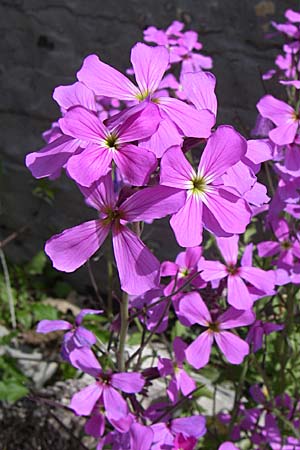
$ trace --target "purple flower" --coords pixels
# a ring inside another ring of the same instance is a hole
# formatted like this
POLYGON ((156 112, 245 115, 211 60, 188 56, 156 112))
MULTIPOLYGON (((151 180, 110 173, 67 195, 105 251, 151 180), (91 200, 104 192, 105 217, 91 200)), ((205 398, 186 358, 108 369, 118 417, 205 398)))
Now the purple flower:
POLYGON ((170 223, 179 244, 184 247, 191 247, 199 245, 202 240, 202 232, 203 224, 210 231, 219 236, 228 236, 234 233, 242 233, 250 220, 250 211, 245 201, 239 197, 237 192, 225 187, 220 179, 227 169, 237 163, 240 158, 245 154, 247 149, 246 142, 231 126, 220 126, 209 139, 200 161, 197 172, 193 168, 184 156, 179 147, 173 147, 164 154, 161 163, 161 184, 175 188, 185 193, 186 200, 184 205, 177 213, 172 216, 170 223))
POLYGON ((142 376, 138 373, 112 373, 108 372, 104 373, 98 361, 91 350, 86 347, 81 349, 75 349, 70 355, 70 360, 73 366, 87 373, 96 379, 95 383, 89 385, 74 395, 71 400, 70 407, 77 415, 87 416, 91 414, 97 402, 100 401, 103 403, 106 413, 106 417, 112 422, 121 420, 128 416, 128 408, 126 402, 116 389, 126 393, 136 393, 141 391, 145 382, 142 376))
POLYGON ((217 238, 218 246, 225 261, 226 265, 218 261, 204 261, 202 264, 203 271, 201 275, 204 280, 209 281, 227 278, 227 297, 228 303, 237 309, 245 310, 251 308, 253 304, 253 299, 245 281, 249 283, 260 291, 266 295, 272 294, 274 288, 275 278, 273 272, 267 272, 261 269, 252 266, 252 245, 248 246, 241 261, 241 266, 237 267, 238 249, 238 243, 239 237, 235 235, 229 238, 217 238))
POLYGON ((257 107, 259 111, 262 116, 273 121, 276 127, 269 132, 269 136, 272 141, 276 144, 281 145, 290 144, 294 142, 299 125, 299 119, 298 114, 291 106, 284 102, 270 95, 266 95, 258 102, 257 107))
POLYGON ((43 320, 39 322, 36 331, 43 334, 55 331, 62 330, 69 330, 64 336, 62 350, 62 355, 65 359, 69 359, 69 355, 74 349, 78 348, 87 347, 89 348, 96 343, 97 340, 95 335, 89 330, 81 326, 82 321, 85 316, 91 314, 100 314, 104 311, 101 310, 83 309, 77 316, 75 320, 75 324, 73 325, 67 321, 63 320, 43 320))
POLYGON ((294 237, 290 235, 290 231, 288 222, 284 219, 275 220, 277 221, 272 221, 272 227, 275 235, 278 241, 266 241, 262 242, 257 245, 258 253, 260 257, 268 257, 278 255, 278 258, 276 258, 275 262, 278 267, 286 269, 290 269, 293 267, 295 258, 300 258, 300 244, 298 236, 294 237))
POLYGON ((100 247, 108 235, 112 230, 113 247, 122 289, 131 294, 141 294, 159 285, 159 277, 160 263, 137 236, 127 227, 126 223, 160 218, 179 209, 184 200, 177 190, 163 186, 156 186, 144 189, 134 194, 123 202, 115 196, 112 183, 111 175, 109 174, 90 188, 81 188, 88 204, 99 211, 99 219, 90 221, 66 230, 47 241, 45 251, 52 261, 54 267, 61 271, 72 272, 85 263, 100 247))
POLYGON ((193 449, 196 443, 195 439, 202 437, 206 432, 205 418, 201 415, 180 418, 171 420, 167 423, 163 422, 154 424, 151 427, 154 433, 154 443, 152 449, 153 450, 167 449, 165 450, 181 449, 177 446, 174 447, 174 442, 177 437, 177 443, 180 433, 186 442, 190 441, 193 445, 187 447, 188 450, 193 449))
POLYGON ((174 134, 177 126, 182 136, 200 137, 204 138, 209 136, 215 121, 214 115, 209 110, 204 110, 198 111, 193 107, 177 99, 166 96, 159 96, 157 92, 161 81, 169 64, 169 54, 167 49, 162 46, 152 47, 138 42, 132 49, 131 54, 131 61, 138 87, 122 74, 115 69, 104 63, 95 55, 91 55, 86 58, 81 69, 77 74, 78 79, 88 86, 95 94, 127 101, 142 102, 151 100, 159 107, 163 120, 163 128, 159 128, 157 138, 158 147, 152 150, 159 153, 163 152, 160 146, 164 146, 164 150, 174 144, 174 134))
POLYGON ((113 124, 105 126, 94 114, 81 107, 72 108, 59 122, 64 134, 87 142, 84 150, 71 156, 67 164, 67 170, 70 176, 79 184, 87 187, 110 171, 113 160, 122 175, 132 185, 144 185, 148 180, 149 176, 156 166, 156 159, 153 153, 130 143, 151 136, 156 130, 161 119, 156 105, 150 103, 145 105, 134 107, 115 117, 113 124))
POLYGON ((152 449, 152 445, 153 439, 154 434, 150 426, 145 426, 138 423, 134 421, 128 431, 122 432, 115 430, 111 432, 102 439, 98 444, 96 450, 102 450, 103 446, 111 444, 111 450, 148 450, 152 449))
MULTIPOLYGON (((193 277, 197 272, 201 270, 201 264, 203 260, 202 253, 202 248, 199 246, 187 248, 185 252, 180 252, 177 256, 175 262, 166 261, 161 264, 161 277, 172 277, 170 282, 167 288, 167 292, 171 294, 176 284, 177 289, 187 282, 189 278, 193 277)), ((199 288, 205 287, 206 283, 202 279, 200 275, 192 280, 191 284, 199 288)))
POLYGON ((215 340, 219 348, 229 362, 233 364, 241 364, 245 356, 249 354, 249 348, 248 344, 236 335, 226 330, 234 328, 251 324, 255 320, 255 316, 251 310, 245 311, 237 310, 231 307, 227 311, 217 318, 213 319, 199 293, 193 292, 184 295, 180 303, 180 311, 185 318, 189 321, 191 325, 196 323, 209 329, 198 336, 193 343, 189 345, 185 352, 187 360, 191 365, 197 369, 205 366, 209 360, 213 341, 215 340))
POLYGON ((167 392, 170 399, 173 403, 177 402, 178 398, 178 393, 181 392, 184 396, 188 396, 196 387, 196 383, 188 374, 184 369, 183 364, 185 360, 185 352, 187 345, 178 337, 176 337, 173 342, 173 347, 175 358, 174 362, 169 359, 165 358, 159 358, 158 367, 159 372, 162 377, 166 376, 171 375, 171 379, 167 388, 167 392))
POLYGON ((228 441, 227 441, 222 444, 221 445, 218 449, 219 450, 239 450, 238 447, 235 446, 232 442, 228 441))
POLYGON ((269 322, 264 323, 260 320, 256 320, 251 326, 247 335, 246 340, 249 344, 252 344, 252 350, 254 353, 261 349, 263 344, 263 337, 264 335, 268 335, 275 331, 280 331, 284 329, 284 325, 277 324, 269 322))

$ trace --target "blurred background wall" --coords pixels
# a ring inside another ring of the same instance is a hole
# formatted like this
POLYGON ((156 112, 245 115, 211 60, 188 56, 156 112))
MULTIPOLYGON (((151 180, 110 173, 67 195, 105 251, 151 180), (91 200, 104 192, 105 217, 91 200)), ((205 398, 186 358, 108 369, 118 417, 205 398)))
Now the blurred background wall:
MULTIPOLYGON (((59 115, 59 110, 52 98, 53 89, 59 85, 72 83, 84 57, 91 53, 96 53, 105 61, 123 71, 129 66, 129 52, 133 44, 142 39, 143 29, 150 25, 165 29, 174 19, 186 22, 186 28, 198 31, 206 53, 213 57, 214 65, 212 72, 216 75, 219 104, 218 122, 232 124, 245 134, 254 125, 256 114, 255 104, 264 93, 264 87, 259 74, 272 67, 273 60, 280 47, 280 41, 265 39, 265 34, 271 31, 270 20, 282 21, 285 8, 298 9, 299 1, 290 0, 74 0, 1 0, 0 5, 0 80, 0 127, 1 131, 0 148, 0 241, 24 226, 29 227, 19 237, 6 247, 6 253, 11 260, 21 264, 31 258, 52 234, 94 216, 85 206, 73 182, 64 178, 49 184, 41 184, 34 180, 24 165, 24 158, 27 153, 37 150, 43 146, 41 135, 59 115), (50 197, 55 194, 55 200, 52 204, 42 199, 48 191, 50 197)), ((165 232, 146 234, 147 239, 163 258, 172 258, 176 252, 175 241, 165 222, 165 232)), ((80 269, 75 275, 68 275, 68 279, 77 284, 86 269, 80 269)))

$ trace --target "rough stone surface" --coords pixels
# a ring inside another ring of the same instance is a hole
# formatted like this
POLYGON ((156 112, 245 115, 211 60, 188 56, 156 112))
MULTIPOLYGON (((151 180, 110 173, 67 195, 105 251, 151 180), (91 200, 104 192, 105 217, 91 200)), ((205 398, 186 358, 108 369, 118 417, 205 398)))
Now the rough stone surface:
MULTIPOLYGON (((142 30, 147 26, 165 27, 174 19, 184 20, 189 28, 198 31, 206 52, 214 57, 214 71, 218 80, 219 112, 218 123, 232 123, 242 131, 252 128, 255 118, 255 104, 264 91, 259 74, 269 68, 280 45, 264 39, 264 35, 269 29, 270 19, 280 21, 286 8, 298 8, 298 0, 134 0, 113 0, 109 1, 93 0, 0 0, 0 50, 1 54, 0 73, 1 93, 0 97, 1 131, 0 155, 1 161, 0 188, 0 240, 27 224, 31 229, 7 247, 8 256, 17 262, 26 261, 40 249, 47 238, 52 234, 92 216, 92 212, 86 209, 82 200, 73 183, 63 178, 53 184, 57 190, 54 206, 49 205, 31 194, 37 183, 23 164, 26 153, 39 149, 43 144, 41 134, 58 116, 58 108, 50 96, 57 85, 72 83, 84 57, 91 52, 98 53, 104 60, 122 70, 129 66, 129 52, 132 45, 142 38, 142 30)), ((176 252, 176 245, 172 233, 167 231, 167 221, 162 232, 152 231, 148 238, 160 252, 161 257, 173 257, 176 252)), ((76 283, 86 275, 85 269, 81 269, 74 275, 68 275, 68 279, 76 283)))

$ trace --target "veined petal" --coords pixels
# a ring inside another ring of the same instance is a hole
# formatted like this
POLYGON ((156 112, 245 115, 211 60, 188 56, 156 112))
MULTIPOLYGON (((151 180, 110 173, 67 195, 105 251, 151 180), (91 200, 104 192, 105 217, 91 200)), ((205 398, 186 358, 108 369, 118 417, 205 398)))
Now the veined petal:
POLYGON ((81 324, 83 320, 86 315, 95 315, 102 314, 103 312, 103 310, 87 309, 82 309, 78 315, 76 317, 75 322, 77 326, 81 324))
MULTIPOLYGON (((117 127, 112 128, 116 131, 118 137, 118 142, 123 143, 131 142, 140 140, 149 137, 153 135, 157 129, 161 120, 161 117, 158 106, 150 102, 146 102, 129 109, 133 112, 130 116, 128 111, 126 115, 126 120, 121 120, 122 116, 119 117, 120 122, 117 127)), ((112 120, 112 124, 116 124, 116 122, 112 120)))
POLYGON ((206 305, 199 294, 195 292, 189 292, 191 293, 184 294, 180 301, 179 306, 179 310, 182 315, 188 319, 191 324, 197 323, 205 327, 207 327, 212 320, 210 313, 206 305))
POLYGON ((294 120, 283 124, 274 129, 269 132, 269 137, 275 144, 280 145, 284 145, 293 143, 299 126, 299 121, 294 120))
POLYGON ((219 279, 225 278, 228 274, 225 265, 219 261, 214 261, 204 260, 201 264, 201 278, 206 281, 221 280, 219 279))
POLYGON ((136 393, 141 391, 144 386, 145 382, 145 380, 142 376, 141 374, 132 372, 133 373, 124 373, 120 372, 122 373, 116 373, 112 375, 111 382, 112 386, 124 392, 129 393, 136 393))
POLYGON ((83 65, 77 74, 77 78, 92 90, 96 95, 119 99, 120 100, 135 100, 140 92, 139 90, 128 78, 112 67, 102 62, 97 55, 90 55, 84 59, 83 65))
POLYGON ((257 248, 259 257, 265 257, 274 256, 275 254, 280 252, 280 245, 278 242, 274 241, 265 241, 258 244, 257 243, 257 248))
POLYGON ((238 256, 238 248, 239 236, 237 235, 233 235, 233 236, 226 238, 219 237, 216 238, 217 244, 225 261, 228 265, 236 265, 238 256))
POLYGON ((247 325, 252 324, 255 320, 255 314, 250 310, 238 310, 234 308, 230 307, 225 313, 218 317, 219 326, 221 330, 229 329, 247 325))
POLYGON ((222 187, 206 193, 206 199, 205 207, 207 207, 213 215, 222 229, 226 232, 232 234, 239 234, 244 232, 251 219, 251 212, 245 201, 228 191, 222 187))
POLYGON ((179 369, 179 370, 175 375, 178 387, 181 391, 184 396, 188 396, 195 388, 196 390, 196 384, 194 380, 182 369, 179 369))
POLYGON ((59 120, 59 124, 61 129, 63 133, 69 136, 91 142, 97 143, 100 145, 102 141, 106 136, 108 131, 99 118, 93 113, 80 106, 76 106, 67 112, 64 117, 59 120))
POLYGON ((240 261, 241 266, 252 266, 253 254, 253 243, 251 243, 245 246, 244 252, 241 258, 241 263, 240 261))
POLYGON ((152 187, 146 188, 137 192, 128 198, 121 206, 122 212, 124 212, 126 220, 130 222, 144 221, 162 218, 179 210, 185 202, 185 193, 181 190, 166 186, 159 185, 152 187))
POLYGON ((109 386, 104 386, 103 393, 103 400, 106 413, 108 420, 118 420, 128 415, 128 409, 126 401, 123 398, 113 387, 109 386))
POLYGON ((246 310, 250 309, 253 305, 253 301, 247 288, 244 282, 239 275, 228 275, 227 285, 228 291, 227 296, 227 300, 230 305, 237 309, 242 310, 246 310))
POLYGON ((86 387, 74 395, 71 400, 70 407, 77 415, 81 415, 86 416, 90 415, 96 403, 100 397, 102 392, 102 387, 99 383, 95 383, 86 387))
POLYGON ((72 364, 75 368, 79 369, 95 378, 99 377, 101 375, 102 371, 100 364, 91 349, 86 347, 81 348, 77 348, 70 352, 69 357, 72 364))
POLYGON ((185 351, 187 360, 191 365, 197 369, 199 369, 207 365, 209 361, 212 346, 213 342, 213 335, 210 331, 206 331, 199 335, 195 340, 185 351))
POLYGON ((113 227, 113 242, 114 252, 119 274, 122 289, 130 294, 141 294, 153 288, 158 287, 159 279, 160 263, 156 258, 138 237, 126 227, 120 225, 117 229, 113 227))
POLYGON ((216 80, 215 76, 211 73, 202 71, 201 72, 191 73, 185 73, 182 78, 182 85, 185 92, 189 100, 195 105, 198 110, 206 109, 210 111, 216 116, 217 114, 217 99, 214 90, 215 90, 216 80))
POLYGON ((173 419, 171 423, 171 430, 176 433, 180 433, 187 437, 192 437, 199 438, 205 434, 206 430, 206 421, 204 417, 200 415, 196 415, 192 416, 184 417, 181 418, 173 419))
POLYGON ((194 247, 190 247, 186 249, 185 256, 185 263, 187 268, 192 268, 196 267, 201 257, 202 253, 202 249, 200 246, 196 246, 194 247))
POLYGON ((113 152, 109 149, 105 147, 100 147, 99 145, 92 143, 87 146, 82 152, 74 155, 68 160, 67 167, 68 174, 79 184, 86 187, 90 187, 94 182, 98 181, 101 177, 106 175, 110 170, 110 166, 113 156, 113 152))
POLYGON ((148 149, 154 153, 157 158, 161 158, 168 149, 173 146, 179 146, 182 144, 183 138, 180 134, 177 127, 171 120, 167 115, 161 121, 156 131, 150 137, 145 140, 141 140, 139 144, 143 147, 148 149))
POLYGON ((270 293, 274 290, 275 277, 273 276, 271 270, 267 272, 259 268, 255 267, 241 267, 239 273, 241 277, 260 290, 266 293, 270 293))
POLYGON ((260 100, 257 104, 257 108, 262 116, 271 120, 277 125, 283 124, 290 120, 294 116, 295 112, 291 106, 284 102, 276 98, 271 95, 266 95, 260 99, 260 100))
POLYGON ((156 157, 152 152, 137 146, 130 144, 125 144, 122 146, 113 153, 113 158, 122 175, 129 183, 135 186, 141 186, 147 183, 150 175, 155 170, 157 163, 156 157))
POLYGON ((147 426, 144 426, 138 423, 133 423, 133 424, 130 429, 130 442, 131 440, 130 446, 131 450, 150 450, 153 440, 154 434, 151 428, 147 426))
POLYGON ((247 142, 232 126, 219 126, 215 132, 211 135, 201 157, 198 169, 198 172, 206 178, 210 180, 215 180, 224 174, 227 169, 237 163, 246 154, 247 148, 247 142))
POLYGON ((160 182, 161 184, 181 189, 187 189, 192 188, 192 180, 196 175, 194 170, 188 161, 185 157, 180 147, 178 146, 174 146, 164 153, 161 162, 160 182))
POLYGON ((162 78, 169 65, 169 51, 163 46, 152 47, 142 43, 138 43, 131 49, 131 63, 132 63, 136 80, 142 94, 150 93, 154 93, 157 89, 162 78))
POLYGON ((55 268, 65 272, 72 272, 81 266, 97 251, 104 241, 108 234, 110 227, 104 227, 99 220, 93 220, 65 230, 61 233, 54 236, 48 240, 45 247, 45 251, 52 261, 55 268))
POLYGON ((38 323, 36 330, 37 333, 43 333, 43 334, 55 331, 62 330, 68 330, 72 328, 72 325, 68 322, 64 320, 43 320, 38 323))
POLYGON ((53 93, 53 98, 63 110, 67 110, 75 106, 82 106, 87 109, 96 112, 97 108, 94 93, 81 82, 76 82, 72 85, 60 86, 56 87, 53 93))
POLYGON ((106 174, 108 175, 102 177, 94 183, 89 187, 79 186, 80 190, 85 197, 87 204, 100 211, 103 206, 110 206, 112 209, 116 203, 116 196, 114 192, 112 177, 110 173, 106 174))
POLYGON ((48 144, 38 152, 29 153, 26 157, 26 165, 34 177, 39 179, 40 178, 53 176, 55 174, 60 170, 80 146, 80 142, 78 139, 74 139, 68 136, 60 136, 54 141, 48 144))
POLYGON ((182 101, 169 97, 159 97, 159 106, 182 131, 185 136, 189 137, 208 138, 211 133, 211 129, 215 123, 215 116, 210 110, 198 110, 182 101))
POLYGON ((203 203, 197 195, 192 194, 188 196, 184 205, 178 212, 173 215, 170 221, 170 224, 175 234, 178 244, 183 247, 193 247, 199 245, 202 241, 202 233, 203 229, 202 222, 203 222, 202 217, 203 203))
POLYGON ((222 331, 219 333, 215 333, 215 339, 217 344, 221 351, 225 356, 228 361, 233 364, 239 364, 243 362, 245 356, 249 354, 249 347, 248 343, 243 340, 239 337, 230 332, 226 331, 222 331))

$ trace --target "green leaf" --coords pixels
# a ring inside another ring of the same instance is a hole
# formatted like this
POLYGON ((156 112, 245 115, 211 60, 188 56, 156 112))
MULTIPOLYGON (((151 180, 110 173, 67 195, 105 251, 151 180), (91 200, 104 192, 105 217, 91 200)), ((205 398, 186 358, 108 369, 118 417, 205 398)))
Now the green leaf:
POLYGON ((10 380, 5 382, 0 382, 0 400, 10 402, 8 403, 13 403, 20 399, 28 394, 28 388, 22 384, 18 383, 18 381, 13 379, 10 380))
POLYGON ((33 275, 39 275, 43 273, 45 266, 47 262, 47 258, 44 252, 40 251, 41 252, 37 253, 27 265, 26 267, 28 274, 33 275))
POLYGON ((26 310, 18 310, 16 311, 17 323, 22 325, 25 329, 30 329, 32 325, 32 316, 29 310, 25 309, 26 310))
POLYGON ((34 315, 35 321, 38 321, 46 319, 49 320, 54 320, 58 319, 58 310, 54 307, 50 305, 38 304, 33 304, 32 306, 32 310, 34 315))

